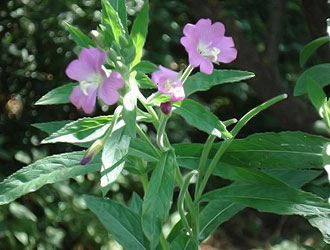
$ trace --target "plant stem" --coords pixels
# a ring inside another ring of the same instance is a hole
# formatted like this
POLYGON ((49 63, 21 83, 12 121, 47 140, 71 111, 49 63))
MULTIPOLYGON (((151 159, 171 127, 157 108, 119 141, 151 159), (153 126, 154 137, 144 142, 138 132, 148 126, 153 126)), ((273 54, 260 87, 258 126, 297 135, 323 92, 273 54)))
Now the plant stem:
POLYGON ((161 233, 160 238, 160 242, 163 249, 164 250, 169 250, 169 247, 167 242, 163 233, 161 233))
POLYGON ((239 132, 246 124, 246 123, 256 115, 267 108, 276 103, 287 98, 287 94, 282 94, 267 101, 258 106, 251 110, 242 117, 238 122, 231 132, 231 133, 233 137, 223 142, 219 148, 210 164, 209 168, 208 168, 196 195, 195 198, 195 202, 199 202, 200 199, 208 181, 208 180, 213 172, 213 171, 221 157, 239 132))
POLYGON ((160 154, 158 150, 153 144, 150 140, 149 138, 141 128, 138 124, 136 124, 137 132, 144 141, 148 143, 148 144, 151 148, 154 154, 159 158, 160 156, 160 154))
POLYGON ((148 177, 146 171, 146 167, 145 169, 144 164, 141 158, 136 159, 138 160, 138 165, 139 163, 141 170, 142 168, 141 176, 142 182, 144 193, 147 191, 148 183, 148 177))
POLYGON ((198 168, 199 174, 197 182, 195 188, 195 201, 197 196, 196 196, 200 187, 204 174, 205 169, 208 158, 209 153, 211 149, 216 136, 212 135, 210 135, 207 140, 205 145, 204 145, 200 160, 198 168))
POLYGON ((186 81, 193 70, 194 68, 190 63, 187 68, 186 68, 184 72, 180 78, 180 80, 182 84, 183 85, 186 81))

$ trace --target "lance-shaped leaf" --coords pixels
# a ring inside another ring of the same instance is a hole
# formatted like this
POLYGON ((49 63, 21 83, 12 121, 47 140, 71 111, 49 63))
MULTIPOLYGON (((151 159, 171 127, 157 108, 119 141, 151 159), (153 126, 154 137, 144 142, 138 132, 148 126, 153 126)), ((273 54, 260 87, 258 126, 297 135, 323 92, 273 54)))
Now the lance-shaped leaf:
POLYGON ((327 64, 320 64, 312 67, 305 71, 298 79, 294 89, 294 94, 295 96, 299 96, 304 94, 307 93, 308 79, 309 78, 313 79, 316 82, 322 87, 324 87, 330 84, 330 63, 325 63, 327 64))
POLYGON ((225 126, 214 114, 209 111, 203 106, 197 102, 190 99, 184 99, 183 101, 174 103, 173 104, 174 107, 173 112, 183 117, 187 122, 187 123, 196 128, 209 134, 215 135, 220 138, 230 138, 232 137, 227 130, 225 126))
POLYGON ((324 44, 328 42, 330 42, 330 37, 328 36, 324 36, 326 37, 321 37, 312 41, 306 45, 303 49, 300 54, 300 65, 303 66, 305 66, 304 65, 310 57, 316 50, 318 48, 324 44))
POLYGON ((71 83, 59 87, 52 90, 45 95, 40 98, 35 104, 36 105, 44 105, 63 104, 70 103, 70 99, 69 98, 72 91, 75 86, 77 86, 77 83, 71 83))
POLYGON ((136 110, 137 103, 137 98, 136 94, 137 92, 134 87, 124 96, 123 101, 123 113, 122 115, 125 122, 125 130, 128 135, 133 138, 137 137, 136 136, 136 125, 137 109, 136 110))
POLYGON ((245 71, 233 70, 214 70, 212 74, 208 75, 201 73, 197 73, 189 77, 185 83, 184 86, 186 96, 188 96, 198 91, 204 91, 208 90, 212 87, 220 84, 237 82, 249 79, 255 76, 253 73, 245 71))
POLYGON ((46 184, 49 184, 65 180, 77 176, 82 175, 99 170, 101 167, 101 161, 99 157, 97 157, 90 163, 84 166, 79 164, 85 153, 84 151, 74 152, 50 156, 37 161, 36 162, 21 169, 10 176, 0 183, 0 205, 9 203, 23 195, 37 190, 46 184))
POLYGON ((327 100, 325 92, 323 90, 318 83, 313 80, 312 78, 308 77, 306 77, 307 84, 308 96, 311 102, 315 108, 322 117, 324 116, 322 110, 323 105, 325 104, 327 100))
POLYGON ((128 33, 127 28, 127 14, 125 2, 127 2, 124 0, 110 0, 110 3, 114 9, 115 9, 118 14, 119 17, 121 21, 121 23, 127 33, 128 33))
POLYGON ((48 134, 49 135, 59 130, 69 123, 74 122, 70 120, 65 120, 61 121, 51 121, 51 122, 35 123, 30 125, 38 129, 48 134))
POLYGON ((330 216, 328 215, 323 215, 319 216, 307 216, 307 218, 310 224, 315 227, 319 229, 323 236, 323 240, 328 244, 330 244, 330 216))
POLYGON ((82 48, 95 47, 96 47, 94 41, 84 34, 77 28, 67 23, 66 24, 67 28, 68 26, 68 31, 69 31, 73 39, 78 46, 82 48))
POLYGON ((135 47, 136 51, 136 55, 131 65, 134 66, 141 61, 143 47, 145 43, 148 30, 149 16, 149 1, 145 0, 143 6, 141 10, 137 15, 134 21, 131 32, 131 39, 135 47))
POLYGON ((53 133, 48 137, 43 140, 42 143, 52 143, 61 142, 76 143, 89 142, 101 137, 109 127, 111 122, 112 116, 98 116, 100 117, 88 118, 82 118, 67 124, 59 130, 53 133))
POLYGON ((141 227, 140 218, 133 212, 128 208, 118 203, 106 198, 102 198, 86 195, 82 196, 86 202, 89 209, 94 212, 101 222, 124 249, 129 249, 146 250, 148 249, 146 241, 141 227))
POLYGON ((263 212, 270 212, 280 214, 288 214, 286 215, 294 214, 306 216, 309 215, 325 215, 330 213, 330 204, 324 200, 310 193, 304 191, 289 187, 275 185, 253 184, 237 184, 222 188, 206 193, 202 198, 203 201, 207 201, 218 200, 236 202, 246 206, 251 207, 263 212))
POLYGON ((174 154, 172 150, 167 152, 163 152, 160 160, 152 174, 144 199, 142 210, 142 224, 143 230, 150 242, 150 248, 155 249, 159 242, 159 238, 161 231, 161 227, 168 214, 172 201, 173 192, 174 186, 174 175, 175 171, 174 164, 174 154))
MULTIPOLYGON (((234 166, 273 169, 300 169, 323 168, 323 161, 322 154, 325 144, 330 142, 330 140, 321 136, 318 136, 300 132, 282 132, 280 133, 266 133, 254 134, 243 139, 235 139, 231 144, 221 159, 219 167, 223 164, 234 166)), ((200 156, 203 148, 203 144, 179 144, 174 145, 179 165, 184 161, 192 163, 200 156)), ((221 142, 219 143, 215 143, 210 153, 209 158, 212 159, 217 149, 221 146, 221 142)))
POLYGON ((105 26, 106 28, 107 29, 111 28, 111 31, 107 31, 113 35, 116 42, 119 42, 119 36, 125 34, 125 29, 117 12, 108 0, 103 0, 101 1, 102 5, 102 22, 105 26))
POLYGON ((132 71, 137 71, 143 73, 151 73, 155 71, 159 70, 158 66, 149 61, 140 61, 138 64, 133 67, 132 71))
POLYGON ((135 156, 136 157, 141 158, 147 161, 152 161, 154 162, 159 160, 157 154, 156 156, 149 144, 145 142, 145 141, 138 138, 136 138, 132 140, 131 141, 128 154, 131 156, 135 156))
POLYGON ((117 129, 106 139, 102 154, 101 183, 102 191, 104 195, 108 192, 110 186, 118 177, 120 175, 125 163, 124 159, 127 154, 130 142, 130 137, 123 133, 123 126, 122 128, 117 129))

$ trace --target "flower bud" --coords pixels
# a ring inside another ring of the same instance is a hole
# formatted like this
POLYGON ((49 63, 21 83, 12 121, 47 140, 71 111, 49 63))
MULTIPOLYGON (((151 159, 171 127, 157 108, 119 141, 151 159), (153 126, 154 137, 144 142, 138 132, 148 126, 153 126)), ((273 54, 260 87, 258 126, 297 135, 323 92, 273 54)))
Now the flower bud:
POLYGON ((80 162, 81 165, 86 165, 88 163, 103 149, 104 145, 104 140, 100 139, 99 139, 95 141, 86 152, 83 158, 80 162))
POLYGON ((161 103, 160 107, 163 113, 167 115, 169 115, 171 112, 172 107, 172 103, 170 102, 165 102, 161 103))
POLYGON ((114 49, 110 48, 108 54, 109 58, 114 62, 115 62, 119 59, 117 59, 117 54, 114 49))
POLYGON ((123 48, 127 47, 129 43, 128 42, 126 38, 125 37, 125 36, 120 35, 119 38, 119 43, 121 47, 122 48, 123 48))

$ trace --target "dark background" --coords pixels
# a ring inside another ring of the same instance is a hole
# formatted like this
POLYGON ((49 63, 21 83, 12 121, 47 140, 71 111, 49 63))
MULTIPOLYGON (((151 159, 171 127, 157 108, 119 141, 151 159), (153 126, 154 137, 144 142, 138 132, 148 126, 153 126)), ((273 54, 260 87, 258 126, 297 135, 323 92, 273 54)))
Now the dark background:
MULTIPOLYGON (((330 12, 329 5, 326 0, 222 0, 191 0, 173 1, 151 0, 150 25, 144 58, 177 70, 182 69, 187 63, 187 55, 179 42, 183 27, 187 22, 194 23, 202 17, 225 23, 227 36, 233 36, 238 52, 238 59, 231 64, 219 67, 253 71, 257 77, 247 82, 219 86, 193 97, 208 106, 220 119, 239 118, 253 107, 281 93, 288 93, 290 98, 258 116, 245 127, 240 136, 244 137, 254 132, 297 130, 314 133, 314 122, 319 118, 305 97, 293 97, 292 90, 298 77, 305 70, 299 67, 299 54, 304 45, 313 39, 326 35, 326 20, 330 12)), ((64 72, 68 63, 76 57, 77 48, 64 27, 64 20, 76 26, 87 34, 99 24, 101 3, 97 0, 71 0, 1 0, 0 5, 0 39, 1 43, 0 68, 0 180, 27 164, 51 154, 73 150, 71 146, 66 144, 40 145, 40 141, 47 135, 34 128, 29 124, 48 121, 69 120, 85 116, 71 105, 34 106, 35 101, 52 89, 69 82, 64 72)), ((88 211, 80 198, 81 193, 99 193, 97 173, 66 182, 44 187, 40 191, 27 195, 10 205, 0 207, 0 249, 102 249, 117 249, 110 245, 111 239, 92 213, 88 211)), ((283 217, 267 214, 261 214, 251 209, 240 213, 222 227, 209 242, 218 249, 250 249, 257 247, 268 249, 275 244, 313 243, 318 244, 320 235, 300 217, 283 217)), ((190 127, 177 117, 173 117, 169 124, 168 132, 173 142, 187 141, 203 142, 207 136, 190 127)), ((141 186, 135 177, 123 176, 109 194, 115 199, 127 202, 134 189, 141 193, 141 186)), ((322 46, 307 66, 330 61, 329 46, 322 46)), ((141 5, 140 0, 128 0, 127 5, 130 21, 141 5)), ((209 187, 221 185, 222 181, 216 178, 211 180, 209 187)), ((93 115, 104 114, 99 108, 93 115)))

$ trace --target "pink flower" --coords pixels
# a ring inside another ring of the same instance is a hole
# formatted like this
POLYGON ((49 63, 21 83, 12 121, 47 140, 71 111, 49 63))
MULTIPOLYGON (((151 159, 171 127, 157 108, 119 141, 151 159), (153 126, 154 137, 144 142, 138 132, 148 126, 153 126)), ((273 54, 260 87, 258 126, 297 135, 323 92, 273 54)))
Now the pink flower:
POLYGON ((159 71, 156 71, 152 73, 152 81, 158 84, 158 91, 161 93, 170 95, 171 100, 172 102, 181 100, 185 98, 185 95, 182 83, 180 80, 177 72, 173 71, 162 66, 159 66, 159 71))
POLYGON ((85 113, 89 114, 93 112, 96 102, 96 95, 107 105, 111 105, 117 102, 119 98, 118 90, 124 87, 124 82, 119 72, 111 72, 110 75, 103 66, 107 54, 102 52, 96 48, 83 48, 78 59, 72 61, 66 68, 66 75, 70 78, 79 82, 80 84, 74 88, 70 96, 70 100, 75 107, 79 109, 83 109, 85 113))
POLYGON ((220 22, 216 22, 212 24, 210 19, 200 19, 195 25, 191 24, 186 24, 183 30, 184 36, 180 41, 185 48, 188 54, 189 58, 189 63, 194 67, 200 66, 200 71, 206 74, 211 74, 214 68, 213 63, 221 62, 225 63, 229 63, 236 59, 237 55, 237 51, 234 47, 234 43, 232 38, 224 36, 225 32, 225 26, 220 22))

